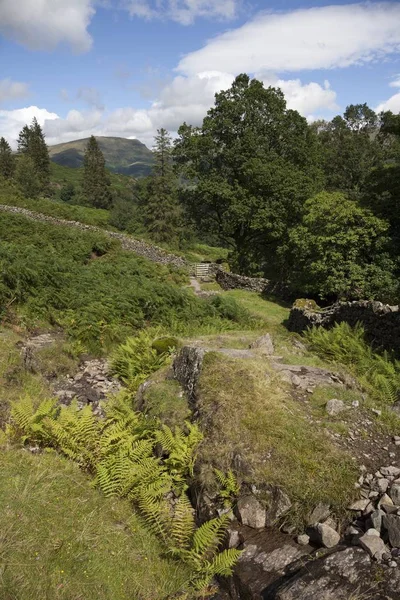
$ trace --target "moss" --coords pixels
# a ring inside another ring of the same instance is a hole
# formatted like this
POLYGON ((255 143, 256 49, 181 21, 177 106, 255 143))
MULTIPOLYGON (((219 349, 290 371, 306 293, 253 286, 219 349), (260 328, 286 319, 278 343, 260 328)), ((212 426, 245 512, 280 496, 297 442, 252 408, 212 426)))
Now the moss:
POLYGON ((173 337, 163 337, 157 339, 152 343, 152 347, 157 353, 159 355, 165 354, 171 350, 176 350, 179 344, 178 339, 173 337))
POLYGON ((314 300, 302 298, 296 300, 293 305, 293 308, 295 308, 313 311, 318 311, 322 310, 320 308, 314 300))
POLYGON ((163 423, 172 428, 176 426, 181 426, 191 415, 186 396, 183 392, 178 382, 174 380, 162 380, 160 381, 154 381, 149 386, 145 392, 144 400, 142 408, 150 417, 156 417, 163 423))

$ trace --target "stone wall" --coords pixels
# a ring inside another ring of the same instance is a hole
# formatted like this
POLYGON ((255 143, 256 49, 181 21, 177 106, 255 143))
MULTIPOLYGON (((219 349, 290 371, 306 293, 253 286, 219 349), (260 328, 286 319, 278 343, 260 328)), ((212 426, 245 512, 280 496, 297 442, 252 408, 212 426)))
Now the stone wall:
POLYGON ((258 292, 260 293, 269 291, 273 286, 269 280, 261 278, 252 278, 225 271, 218 265, 215 266, 219 268, 214 268, 216 280, 218 282, 222 289, 226 290, 235 289, 241 289, 258 292))
POLYGON ((336 323, 345 322, 354 327, 357 322, 361 322, 366 332, 368 339, 377 346, 389 350, 394 350, 396 354, 400 356, 400 314, 399 307, 386 305, 379 302, 371 301, 340 302, 330 307, 323 309, 315 309, 315 303, 304 301, 297 301, 291 309, 288 324, 289 330, 300 333, 312 326, 332 327, 336 323))
POLYGON ((168 252, 157 246, 132 237, 122 233, 110 231, 98 227, 85 224, 75 221, 62 219, 39 213, 23 208, 4 205, 0 205, 0 211, 21 215, 33 220, 52 224, 77 228, 84 231, 87 230, 99 232, 109 237, 119 240, 124 250, 132 251, 141 256, 156 263, 170 265, 181 268, 187 268, 188 264, 184 259, 168 252))

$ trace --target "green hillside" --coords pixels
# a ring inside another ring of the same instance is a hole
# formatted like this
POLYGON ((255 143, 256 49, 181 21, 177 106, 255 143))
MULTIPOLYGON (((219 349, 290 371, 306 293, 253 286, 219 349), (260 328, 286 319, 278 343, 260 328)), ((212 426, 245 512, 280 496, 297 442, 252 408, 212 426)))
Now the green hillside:
MULTIPOLYGON (((113 172, 138 177, 146 176, 150 173, 153 163, 153 154, 145 145, 138 140, 115 137, 96 137, 97 140, 104 155, 107 167, 113 172)), ((60 165, 70 167, 82 167, 83 161, 84 151, 88 141, 88 138, 63 143, 48 147, 51 160, 60 165)))

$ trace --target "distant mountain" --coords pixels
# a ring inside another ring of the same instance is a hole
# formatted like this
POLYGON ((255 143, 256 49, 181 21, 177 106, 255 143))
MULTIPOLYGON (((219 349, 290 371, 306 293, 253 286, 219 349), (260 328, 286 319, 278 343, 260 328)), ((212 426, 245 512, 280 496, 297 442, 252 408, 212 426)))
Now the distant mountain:
MULTIPOLYGON (((153 153, 142 143, 136 139, 129 139, 117 137, 111 137, 95 136, 104 155, 107 167, 113 172, 128 175, 135 177, 142 177, 148 175, 151 171, 154 161, 153 153)), ((55 145, 49 147, 49 152, 51 160, 59 165, 71 167, 81 167, 83 163, 84 150, 88 142, 88 138, 55 145)))

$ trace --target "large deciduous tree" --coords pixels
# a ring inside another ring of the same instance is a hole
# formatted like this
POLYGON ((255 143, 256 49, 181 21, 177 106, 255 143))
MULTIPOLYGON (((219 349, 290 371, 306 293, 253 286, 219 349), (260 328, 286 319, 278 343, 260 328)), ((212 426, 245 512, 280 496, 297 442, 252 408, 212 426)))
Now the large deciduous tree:
POLYGON ((15 170, 15 159, 12 153, 11 147, 4 137, 0 137, 0 176, 4 177, 5 179, 9 179, 13 177, 15 170))
POLYGON ((287 231, 301 220, 304 201, 322 188, 323 177, 318 161, 318 148, 316 134, 298 112, 288 109, 282 92, 271 87, 266 89, 261 82, 242 74, 235 79, 231 88, 216 95, 214 107, 210 109, 199 129, 184 124, 179 130, 179 137, 175 144, 174 155, 178 170, 186 184, 183 188, 181 198, 187 214, 200 232, 208 236, 212 233, 232 248, 231 258, 235 269, 243 273, 260 272, 278 275, 277 250, 287 240, 287 231))
POLYGON ((387 222, 376 217, 368 209, 364 209, 341 193, 323 192, 305 202, 305 213, 301 224, 291 230, 285 259, 291 264, 291 282, 296 292, 329 299, 353 299, 366 298, 393 301, 396 297, 398 286, 393 274, 394 266, 387 252, 388 242, 387 232, 388 226, 387 222))
POLYGON ((98 208, 109 209, 112 203, 111 181, 105 166, 105 160, 102 152, 95 137, 92 135, 89 140, 85 151, 84 160, 84 164, 83 183, 82 188, 85 201, 91 206, 98 208))

